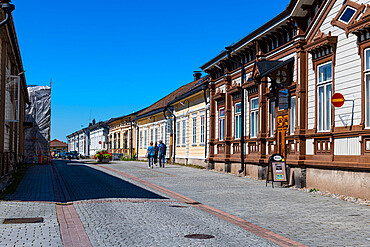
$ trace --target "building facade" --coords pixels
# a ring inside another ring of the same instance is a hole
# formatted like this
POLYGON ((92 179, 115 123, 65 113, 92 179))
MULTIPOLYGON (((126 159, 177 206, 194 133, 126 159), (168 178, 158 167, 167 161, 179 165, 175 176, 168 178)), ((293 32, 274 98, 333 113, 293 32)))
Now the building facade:
POLYGON ((201 73, 198 72, 194 74, 197 83, 193 86, 185 93, 175 98, 175 99, 168 103, 168 109, 172 109, 174 117, 173 125, 176 133, 175 134, 174 147, 175 161, 176 163, 198 165, 206 167, 207 165, 208 151, 208 128, 209 124, 208 119, 209 103, 208 76, 200 79, 201 73))
POLYGON ((14 20, 11 13, 14 9, 14 5, 9 4, 7 0, 0 2, 0 19, 1 23, 0 30, 0 114, 0 184, 10 176, 18 164, 24 161, 25 138, 24 131, 27 126, 25 122, 25 112, 26 104, 29 103, 29 99, 22 61, 14 25, 14 20))
POLYGON ((55 139, 51 141, 50 142, 50 147, 51 155, 55 157, 55 155, 56 155, 63 152, 67 152, 68 150, 68 144, 63 142, 56 139, 55 139))
POLYGON ((89 127, 89 156, 91 159, 95 155, 97 151, 104 149, 107 149, 109 138, 108 139, 109 131, 109 127, 107 123, 108 122, 100 122, 96 124, 89 127))
POLYGON ((111 120, 107 121, 109 125, 109 146, 108 148, 109 152, 113 153, 115 157, 120 157, 125 156, 123 157, 134 159, 137 154, 137 132, 135 124, 134 119, 139 112, 135 112, 135 113, 128 115, 111 119, 111 120))
POLYGON ((347 195, 370 198, 370 109, 370 87, 367 73, 370 54, 370 36, 368 30, 370 23, 370 14, 369 1, 316 0, 308 2, 303 0, 292 0, 286 9, 279 15, 241 40, 201 67, 211 78, 209 163, 211 167, 223 171, 237 173, 241 171, 247 175, 261 179, 266 178, 266 167, 270 154, 279 153, 285 157, 289 168, 290 183, 299 187, 305 186, 347 195), (346 100, 343 107, 334 108, 331 103, 332 93, 341 93, 346 100), (241 84, 242 75, 241 65, 244 69, 244 83, 241 84), (246 166, 241 167, 242 151, 246 154, 242 157, 246 166), (239 118, 244 111, 244 122, 239 118))

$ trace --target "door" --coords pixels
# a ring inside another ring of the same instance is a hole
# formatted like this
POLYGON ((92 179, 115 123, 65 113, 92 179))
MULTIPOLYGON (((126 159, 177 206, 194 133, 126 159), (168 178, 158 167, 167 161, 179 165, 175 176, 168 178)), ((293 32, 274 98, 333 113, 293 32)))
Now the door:
POLYGON ((282 114, 284 115, 279 115, 277 118, 277 141, 276 139, 277 147, 277 153, 281 155, 286 158, 286 142, 285 137, 286 139, 286 133, 288 129, 288 114, 282 114))

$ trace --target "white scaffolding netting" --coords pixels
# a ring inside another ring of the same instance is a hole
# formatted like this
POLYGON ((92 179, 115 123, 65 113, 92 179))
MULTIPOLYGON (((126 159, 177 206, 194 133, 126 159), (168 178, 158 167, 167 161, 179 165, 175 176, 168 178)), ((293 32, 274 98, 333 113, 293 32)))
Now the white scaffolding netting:
POLYGON ((46 157, 50 154, 49 142, 50 140, 51 116, 51 88, 47 86, 29 86, 28 91, 30 99, 30 105, 26 109, 26 122, 33 122, 33 127, 25 129, 25 163, 40 163, 41 159, 41 154, 46 157))

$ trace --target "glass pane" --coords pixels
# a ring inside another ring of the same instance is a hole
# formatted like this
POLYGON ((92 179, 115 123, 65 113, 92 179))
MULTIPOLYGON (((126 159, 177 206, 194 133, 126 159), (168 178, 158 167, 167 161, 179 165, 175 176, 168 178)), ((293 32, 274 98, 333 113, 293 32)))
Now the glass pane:
POLYGON ((251 102, 251 109, 253 110, 258 109, 259 105, 258 98, 254 98, 256 99, 252 99, 251 102))
POLYGON ((366 78, 366 91, 365 102, 366 107, 365 111, 366 127, 370 127, 370 77, 369 74, 366 78))
POLYGON ((329 63, 328 64, 320 66, 319 69, 319 83, 328 81, 332 80, 332 65, 333 64, 329 63))
POLYGON ((276 103, 275 105, 275 101, 271 102, 270 101, 270 105, 271 121, 271 128, 270 126, 271 133, 269 134, 273 135, 275 130, 275 109, 276 111, 275 107, 276 103))
POLYGON ((255 112, 252 112, 251 115, 251 136, 254 137, 255 135, 254 136, 255 128, 255 112))
POLYGON ((235 106, 235 113, 240 113, 241 111, 241 103, 237 103, 235 106))
POLYGON ((236 116, 235 119, 235 138, 239 138, 239 116, 236 116))
POLYGON ((369 70, 370 68, 370 49, 368 49, 367 51, 366 49, 365 56, 365 61, 366 65, 365 66, 366 70, 369 70))
POLYGON ((257 136, 259 129, 259 112, 256 112, 256 121, 255 119, 256 125, 255 132, 255 136, 257 136))
POLYGON ((326 86, 326 120, 326 130, 330 130, 332 122, 332 107, 331 103, 332 89, 332 85, 330 84, 326 86))
POLYGON ((291 133, 293 134, 295 130, 296 124, 296 97, 292 97, 294 98, 291 98, 291 133))
POLYGON ((224 117, 225 115, 225 110, 226 109, 222 108, 219 110, 220 114, 219 112, 220 116, 220 117, 224 117))
POLYGON ((356 11, 355 9, 348 7, 347 7, 340 18, 341 21, 345 23, 348 23, 351 19, 352 18, 356 11))
POLYGON ((323 125, 324 127, 323 120, 324 103, 324 87, 319 87, 319 91, 318 104, 318 126, 319 130, 323 130, 323 125))
POLYGON ((289 94, 288 90, 282 90, 280 91, 279 92, 279 110, 287 110, 289 105, 288 104, 289 96, 288 98, 289 94))
POLYGON ((241 132, 242 134, 241 129, 242 121, 241 120, 241 116, 239 116, 239 139, 241 136, 241 132))

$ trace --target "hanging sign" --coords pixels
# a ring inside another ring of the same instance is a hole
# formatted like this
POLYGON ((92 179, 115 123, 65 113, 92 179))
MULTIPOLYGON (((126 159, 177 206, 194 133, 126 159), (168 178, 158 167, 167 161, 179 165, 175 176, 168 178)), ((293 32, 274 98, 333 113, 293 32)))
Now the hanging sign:
POLYGON ((343 95, 339 93, 336 93, 332 96, 331 101, 333 106, 336 107, 342 107, 345 101, 344 97, 343 95))

